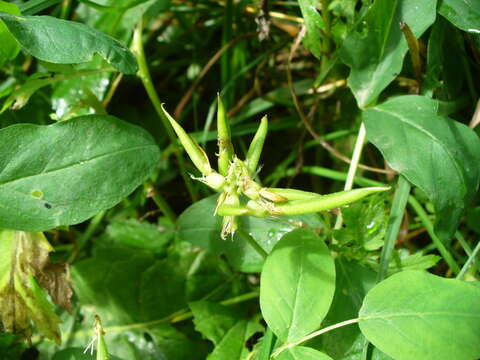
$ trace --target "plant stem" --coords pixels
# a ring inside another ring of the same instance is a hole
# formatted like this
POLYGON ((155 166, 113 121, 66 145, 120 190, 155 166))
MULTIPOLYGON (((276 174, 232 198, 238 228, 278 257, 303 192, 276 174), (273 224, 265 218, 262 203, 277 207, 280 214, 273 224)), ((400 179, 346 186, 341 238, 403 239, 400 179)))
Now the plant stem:
POLYGON ((272 357, 276 357, 283 351, 298 345, 318 336, 335 329, 352 324, 358 323, 360 319, 355 317, 354 319, 350 319, 324 328, 314 332, 306 336, 295 342, 286 344, 280 347, 273 353, 272 357))
POLYGON ((149 181, 148 181, 144 184, 147 188, 147 192, 151 192, 148 190, 151 190, 152 196, 151 196, 153 200, 158 207, 165 216, 173 223, 175 223, 176 219, 176 215, 168 203, 161 194, 156 192, 153 184, 149 181))
MULTIPOLYGON (((148 322, 134 324, 121 326, 114 326, 103 329, 108 333, 124 331, 149 327, 163 323, 175 323, 183 321, 193 317, 193 313, 186 310, 180 310, 166 317, 161 319, 148 322)), ((258 291, 253 291, 248 293, 237 296, 220 302, 220 304, 225 306, 232 305, 243 302, 256 298, 260 295, 258 291)))
MULTIPOLYGON (((359 162, 366 136, 366 130, 364 125, 362 121, 362 123, 359 130, 352 157, 347 176, 344 188, 344 190, 351 190, 353 186, 355 175, 359 162)), ((343 222, 343 217, 340 211, 333 229, 341 229, 343 222)))
POLYGON ((476 257, 480 251, 480 241, 479 241, 473 251, 457 276, 456 279, 461 280, 462 280, 465 274, 474 262, 476 258, 476 257))
POLYGON ((235 232, 253 248, 257 251, 257 252, 263 259, 267 259, 268 254, 256 241, 250 234, 248 234, 240 225, 235 232))
POLYGON ((410 183, 403 176, 399 176, 398 185, 394 195, 388 226, 385 237, 385 240, 381 255, 379 271, 377 275, 377 283, 383 280, 387 277, 389 263, 398 235, 411 187, 410 183))
POLYGON ((157 113, 160 118, 169 138, 176 157, 181 175, 189 193, 192 201, 196 201, 198 198, 196 191, 191 180, 186 170, 184 159, 182 156, 181 151, 177 144, 177 140, 174 132, 167 119, 162 114, 161 102, 153 84, 145 56, 142 39, 143 22, 141 20, 134 31, 134 34, 132 48, 139 66, 138 75, 157 113))
POLYGON ((427 214, 419 202, 413 196, 409 196, 408 202, 412 207, 420 218, 431 238, 436 247, 445 261, 453 272, 458 275, 460 271, 460 269, 458 265, 455 261, 452 256, 443 243, 435 234, 433 224, 429 218, 427 214))

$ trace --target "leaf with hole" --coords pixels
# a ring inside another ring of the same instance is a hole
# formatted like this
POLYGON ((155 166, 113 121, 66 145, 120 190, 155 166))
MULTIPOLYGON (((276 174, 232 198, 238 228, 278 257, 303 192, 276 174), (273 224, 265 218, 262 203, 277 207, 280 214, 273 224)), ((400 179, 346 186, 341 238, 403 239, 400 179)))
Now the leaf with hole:
POLYGON ((29 231, 44 231, 58 226, 76 224, 85 220, 99 212, 115 205, 128 195, 149 176, 159 160, 159 150, 151 136, 144 130, 111 116, 91 115, 72 119, 47 126, 28 124, 18 124, 0 130, 0 152, 2 156, 0 160, 0 227, 29 231))

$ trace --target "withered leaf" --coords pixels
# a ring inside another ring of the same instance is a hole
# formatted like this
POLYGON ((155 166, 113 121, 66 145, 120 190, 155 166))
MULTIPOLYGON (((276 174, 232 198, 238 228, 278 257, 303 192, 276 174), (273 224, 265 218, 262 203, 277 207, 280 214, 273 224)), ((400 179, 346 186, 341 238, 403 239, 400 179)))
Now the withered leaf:
POLYGON ((60 321, 54 311, 54 307, 49 301, 46 293, 35 280, 34 276, 41 273, 48 261, 48 254, 52 248, 42 233, 32 233, 10 230, 0 230, 0 319, 6 331, 17 333, 29 338, 32 331, 32 321, 37 327, 39 332, 46 337, 60 343, 60 331, 58 325, 60 321))
POLYGON ((73 292, 70 283, 69 266, 65 263, 48 263, 42 271, 37 276, 39 282, 44 289, 47 290, 53 301, 58 305, 71 312, 72 308, 71 299, 73 292))

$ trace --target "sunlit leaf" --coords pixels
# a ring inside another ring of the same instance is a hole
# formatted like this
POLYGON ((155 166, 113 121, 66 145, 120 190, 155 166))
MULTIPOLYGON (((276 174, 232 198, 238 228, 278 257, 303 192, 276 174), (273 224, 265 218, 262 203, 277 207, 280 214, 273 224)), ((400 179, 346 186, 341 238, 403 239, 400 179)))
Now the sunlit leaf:
POLYGON ((57 226, 75 224, 83 221, 102 210, 112 207, 128 195, 147 178, 156 165, 159 158, 159 150, 151 136, 142 129, 110 116, 91 115, 77 118, 47 126, 27 124, 14 125, 0 130, 0 151, 2 155, 0 162, 0 226, 28 231, 43 231, 57 226))
POLYGON ((117 70, 127 74, 135 74, 137 70, 137 64, 133 55, 128 49, 117 40, 95 29, 84 24, 72 21, 68 21, 48 16, 22 16, 0 13, 0 17, 25 51, 38 59, 54 63, 66 64, 87 62, 91 60, 95 53, 99 54, 117 70))
POLYGON ((260 298, 260 304, 263 316, 268 325, 281 341, 294 342, 318 328, 327 313, 333 298, 335 287, 335 266, 329 250, 321 238, 311 231, 304 229, 296 229, 285 235, 276 245, 264 264, 261 277, 260 298))
POLYGON ((374 287, 366 296, 359 314, 360 320, 359 324, 362 332, 375 346, 397 360, 409 360, 413 359, 432 360, 470 360, 477 359, 480 355, 480 345, 478 341, 480 334, 480 289, 466 282, 452 279, 446 279, 423 272, 415 271, 406 271, 394 275, 374 287))
POLYGON ((367 132, 367 138, 380 150, 391 167, 403 175, 412 183, 422 189, 433 202, 436 210, 436 230, 439 236, 446 238, 450 237, 456 229, 464 209, 473 200, 478 188, 480 180, 480 139, 471 129, 460 123, 438 115, 438 103, 425 97, 412 95, 397 97, 364 112, 363 116, 367 132))

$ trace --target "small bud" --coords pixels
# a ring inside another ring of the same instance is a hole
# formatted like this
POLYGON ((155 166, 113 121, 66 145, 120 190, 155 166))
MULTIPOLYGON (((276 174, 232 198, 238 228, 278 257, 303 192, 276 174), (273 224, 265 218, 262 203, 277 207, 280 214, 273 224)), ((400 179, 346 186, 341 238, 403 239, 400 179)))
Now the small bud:
POLYGON ((231 140, 231 134, 229 125, 228 121, 223 104, 219 95, 218 96, 217 105, 218 103, 217 112, 217 121, 218 143, 219 150, 218 159, 218 166, 220 174, 225 176, 227 174, 229 166, 233 159, 234 155, 234 151, 233 146, 231 140))
POLYGON ((193 138, 188 135, 185 131, 168 113, 164 108, 162 103, 161 107, 163 116, 165 116, 170 123, 178 137, 182 145, 192 161, 199 171, 205 176, 209 175, 212 171, 207 155, 204 151, 193 138))
POLYGON ((259 127, 252 141, 248 150, 246 160, 245 162, 250 176, 253 176, 255 173, 264 144, 267 135, 268 129, 268 123, 267 118, 265 115, 261 120, 259 127))

